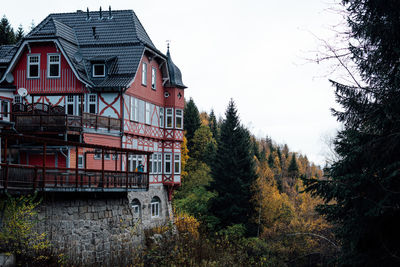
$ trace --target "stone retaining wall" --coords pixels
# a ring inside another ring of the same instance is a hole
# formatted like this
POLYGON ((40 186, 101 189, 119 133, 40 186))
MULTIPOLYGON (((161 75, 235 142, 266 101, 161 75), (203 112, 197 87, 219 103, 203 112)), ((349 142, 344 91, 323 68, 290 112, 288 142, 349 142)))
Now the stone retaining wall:
POLYGON ((54 248, 59 253, 64 253, 68 259, 77 264, 88 265, 96 264, 107 265, 124 265, 126 258, 134 248, 141 245, 144 238, 143 229, 162 224, 169 220, 171 213, 171 206, 167 199, 166 190, 161 186, 151 186, 148 192, 117 193, 111 194, 104 193, 90 194, 74 194, 46 193, 38 209, 38 231, 46 233, 54 248), (151 200, 155 197, 160 200, 158 217, 151 216, 151 200), (131 204, 134 199, 134 203, 140 203, 140 215, 134 212, 131 204))

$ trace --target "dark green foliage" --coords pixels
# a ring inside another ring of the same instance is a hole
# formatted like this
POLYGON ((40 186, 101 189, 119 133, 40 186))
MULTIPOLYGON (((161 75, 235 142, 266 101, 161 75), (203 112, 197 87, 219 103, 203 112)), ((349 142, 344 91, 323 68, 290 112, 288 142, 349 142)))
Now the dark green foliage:
POLYGON ((222 124, 215 163, 212 172, 214 180, 211 183, 211 189, 215 190, 219 195, 211 201, 211 213, 219 219, 219 229, 238 224, 242 224, 246 226, 248 236, 255 234, 255 228, 251 221, 254 216, 255 211, 251 201, 252 195, 251 187, 256 178, 252 156, 250 152, 251 148, 250 136, 247 130, 241 126, 239 120, 234 102, 231 99, 226 112, 226 118, 222 124))
POLYGON ((4 15, 0 22, 0 45, 5 45, 14 44, 15 42, 15 35, 11 26, 8 20, 4 15))
POLYGON ((216 141, 218 139, 219 133, 217 121, 215 115, 214 110, 211 110, 209 117, 209 126, 211 131, 213 135, 213 137, 216 141))
POLYGON ((19 25, 19 26, 15 35, 16 42, 20 41, 24 36, 24 31, 22 25, 19 25))
POLYGON ((292 157, 288 167, 288 174, 292 177, 296 177, 298 173, 299 170, 298 165, 296 160, 296 156, 294 152, 292 155, 292 157))
POLYGON ((260 154, 259 145, 255 137, 252 137, 251 140, 251 151, 252 155, 258 159, 259 161, 260 159, 260 154))
POLYGON ((334 83, 337 102, 342 105, 343 111, 332 110, 334 114, 344 127, 335 140, 335 149, 340 158, 326 169, 329 180, 308 180, 308 190, 323 198, 326 202, 318 210, 327 216, 328 220, 336 225, 336 233, 342 242, 342 253, 341 264, 349 266, 400 266, 400 229, 398 225, 400 217, 400 103, 400 62, 400 1, 357 0, 351 1, 343 1, 348 11, 348 21, 351 29, 349 37, 356 39, 359 45, 349 47, 363 79, 370 87, 357 88, 334 83))
POLYGON ((268 164, 270 168, 274 168, 274 160, 273 155, 271 152, 268 157, 268 164))
POLYGON ((190 154, 192 149, 193 143, 193 138, 196 131, 196 130, 200 128, 201 123, 198 109, 194 102, 192 98, 190 98, 190 99, 186 104, 184 110, 184 129, 186 132, 186 137, 188 141, 187 148, 188 146, 189 152, 189 156, 190 154))

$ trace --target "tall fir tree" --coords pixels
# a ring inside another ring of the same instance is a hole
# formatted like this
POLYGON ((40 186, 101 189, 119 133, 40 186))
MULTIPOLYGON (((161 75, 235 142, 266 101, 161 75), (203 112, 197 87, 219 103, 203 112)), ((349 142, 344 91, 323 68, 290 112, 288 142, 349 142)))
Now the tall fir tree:
POLYGON ((209 116, 209 126, 211 131, 213 135, 213 137, 216 141, 218 138, 218 127, 216 117, 213 109, 212 109, 209 116))
POLYGON ((400 110, 400 70, 399 66, 400 50, 400 2, 393 0, 384 1, 372 0, 347 0, 342 2, 347 9, 350 29, 348 38, 352 40, 349 49, 363 80, 369 86, 363 87, 352 87, 333 82, 337 101, 342 106, 342 110, 333 110, 334 115, 345 127, 337 134, 334 144, 339 159, 326 169, 327 180, 307 180, 308 185, 307 190, 323 198, 326 203, 318 209, 334 225, 337 236, 341 240, 342 250, 340 266, 400 266, 400 229, 398 225, 400 214, 400 110))
POLYGON ((295 153, 293 153, 292 156, 291 160, 288 167, 288 173, 290 177, 294 178, 298 175, 299 169, 297 162, 295 153))
POLYGON ((251 200, 253 195, 252 186, 256 179, 254 163, 251 153, 251 147, 250 134, 240 123, 234 102, 231 100, 226 111, 226 117, 221 126, 220 137, 218 141, 217 153, 215 163, 212 172, 214 180, 211 184, 211 189, 216 191, 218 195, 212 200, 210 211, 219 220, 218 229, 237 224, 241 224, 245 226, 247 230, 247 234, 251 236, 256 234, 256 226, 252 223, 255 213, 255 209, 251 200))
POLYGON ((18 42, 24 37, 24 31, 22 25, 20 24, 15 35, 15 41, 18 42))
POLYGON ((192 98, 190 98, 188 102, 186 104, 184 110, 184 129, 186 133, 186 137, 188 141, 187 145, 189 150, 189 155, 190 155, 193 145, 193 139, 195 132, 199 129, 201 124, 199 112, 197 107, 194 102, 192 98))
POLYGON ((5 15, 3 17, 0 22, 0 45, 7 45, 14 44, 15 42, 15 35, 13 29, 5 15))

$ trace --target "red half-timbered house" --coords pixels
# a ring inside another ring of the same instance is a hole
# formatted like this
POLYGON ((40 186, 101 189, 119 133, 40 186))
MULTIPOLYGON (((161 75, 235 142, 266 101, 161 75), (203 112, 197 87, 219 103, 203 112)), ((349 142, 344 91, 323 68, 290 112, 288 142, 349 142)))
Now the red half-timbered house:
MULTIPOLYGON (((183 115, 185 86, 182 82, 181 72, 172 60, 169 49, 165 55, 156 48, 132 10, 105 11, 88 12, 80 11, 72 13, 51 14, 46 18, 15 46, 0 46, 0 97, 1 121, 5 123, 2 129, 2 151, 0 187, 9 187, 13 176, 18 176, 17 168, 33 169, 45 190, 46 181, 52 181, 50 188, 54 190, 83 190, 91 184, 104 188, 119 190, 126 184, 127 191, 139 188, 128 184, 128 176, 137 172, 138 164, 144 164, 143 172, 148 180, 147 189, 153 185, 164 185, 170 196, 173 188, 181 184, 181 144, 183 140, 183 115), (62 173, 67 173, 68 178, 76 187, 69 187, 62 173), (114 177, 113 188, 103 185, 114 177), (115 182, 115 177, 122 178, 115 182), (94 174, 99 170, 99 176, 94 174)), ((30 182, 34 188, 40 188, 40 183, 30 182)))

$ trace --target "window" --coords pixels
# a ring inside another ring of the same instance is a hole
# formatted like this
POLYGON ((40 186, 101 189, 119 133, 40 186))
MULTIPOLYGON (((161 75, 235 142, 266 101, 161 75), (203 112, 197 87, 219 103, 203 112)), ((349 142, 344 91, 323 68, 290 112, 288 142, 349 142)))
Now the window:
POLYGON ((2 100, 1 103, 1 116, 3 120, 9 120, 9 101, 2 100))
POLYGON ((83 105, 83 110, 84 112, 85 103, 84 99, 81 98, 84 96, 80 95, 79 95, 77 100, 78 102, 78 109, 77 113, 80 117, 82 114, 82 103, 83 105))
POLYGON ((141 217, 141 205, 139 200, 138 199, 134 199, 131 203, 132 211, 134 220, 135 219, 140 219, 141 217))
POLYGON ((139 120, 137 120, 141 123, 145 123, 145 102, 142 100, 138 100, 138 114, 139 114, 138 116, 139 120))
POLYGON ((164 163, 165 161, 164 169, 164 173, 167 174, 171 174, 172 170, 171 169, 172 165, 171 167, 172 161, 172 157, 171 153, 168 153, 164 155, 164 163))
POLYGON ((96 160, 100 160, 102 157, 101 151, 96 150, 94 154, 94 159, 96 160))
POLYGON ((166 108, 166 128, 173 128, 173 109, 171 108, 166 108))
POLYGON ((157 217, 159 217, 161 212, 161 207, 160 207, 161 202, 159 198, 157 197, 153 197, 151 201, 151 216, 152 218, 157 217))
POLYGON ((151 104, 146 102, 145 105, 145 118, 146 124, 151 124, 151 104))
POLYGON ((72 95, 68 95, 67 98, 67 107, 66 111, 68 115, 73 115, 75 114, 74 107, 75 105, 74 100, 74 96, 72 95))
POLYGON ((50 54, 48 54, 48 75, 49 78, 59 78, 60 76, 60 55, 50 54))
POLYGON ((105 161, 106 160, 110 160, 111 159, 111 155, 109 153, 105 153, 104 156, 105 161))
POLYGON ((142 65, 142 85, 146 86, 147 84, 147 64, 143 62, 142 65))
POLYGON ((152 67, 152 76, 151 80, 152 82, 152 86, 151 84, 152 89, 156 90, 156 68, 152 67))
POLYGON ((150 165, 152 165, 152 170, 154 174, 157 174, 158 172, 157 168, 158 166, 158 153, 154 153, 152 156, 152 164, 150 161, 150 165))
POLYGON ((28 55, 28 78, 39 78, 40 68, 40 56, 38 55, 28 55))
POLYGON ((22 98, 22 97, 18 95, 14 95, 14 103, 18 104, 23 103, 22 98))
POLYGON ((162 172, 162 153, 159 153, 158 156, 158 173, 161 174, 162 172))
POLYGON ((84 164, 83 155, 78 155, 78 168, 84 168, 84 164))
POLYGON ((105 65, 103 64, 93 64, 93 77, 105 77, 105 65))
POLYGON ((162 128, 164 127, 164 108, 160 107, 159 110, 159 118, 160 120, 159 127, 162 128))
POLYGON ((143 163, 143 157, 141 154, 140 156, 136 155, 130 155, 128 159, 129 171, 134 172, 132 171, 137 171, 137 167, 138 165, 143 163))
POLYGON ((88 109, 89 113, 96 114, 97 112, 97 95, 95 94, 89 94, 88 99, 89 97, 88 102, 88 106, 89 104, 88 109))
POLYGON ((175 154, 174 157, 174 174, 180 174, 181 161, 180 159, 181 155, 179 154, 175 154))
POLYGON ((137 98, 131 97, 131 120, 136 121, 140 120, 139 119, 139 100, 137 98))
POLYGON ((183 113, 182 109, 176 109, 175 120, 175 127, 178 129, 183 129, 183 113))

